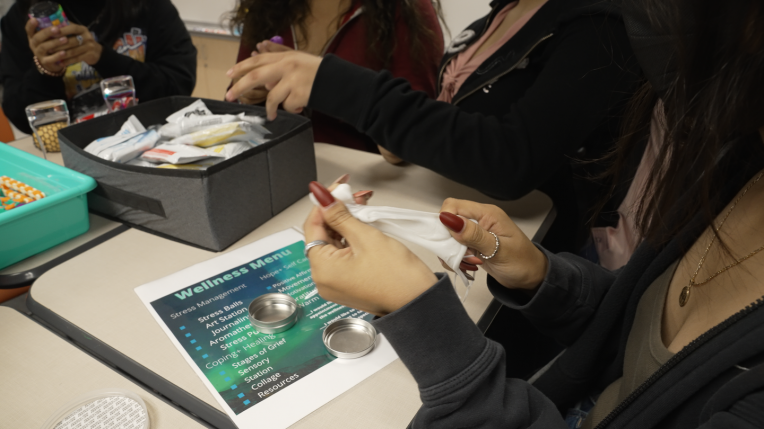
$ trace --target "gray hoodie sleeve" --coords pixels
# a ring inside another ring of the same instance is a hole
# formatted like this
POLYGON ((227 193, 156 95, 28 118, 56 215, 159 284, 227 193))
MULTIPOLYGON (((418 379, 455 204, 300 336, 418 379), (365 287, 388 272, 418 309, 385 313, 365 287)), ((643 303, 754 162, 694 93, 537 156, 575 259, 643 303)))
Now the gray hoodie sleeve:
POLYGON ((408 427, 417 429, 424 428, 514 428, 563 429, 567 427, 561 415, 550 400, 525 381, 505 378, 504 349, 498 344, 485 338, 468 316, 457 296, 447 276, 439 274, 439 281, 430 289, 397 311, 375 321, 376 328, 384 334, 414 377, 419 387, 422 406, 408 427))
POLYGON ((575 341, 586 328, 604 296, 616 277, 616 273, 577 256, 565 253, 554 254, 537 245, 540 250, 546 254, 549 263, 546 277, 533 296, 529 297, 520 292, 505 288, 491 277, 488 283, 489 289, 496 299, 506 306, 520 311, 538 330, 566 346, 575 341))

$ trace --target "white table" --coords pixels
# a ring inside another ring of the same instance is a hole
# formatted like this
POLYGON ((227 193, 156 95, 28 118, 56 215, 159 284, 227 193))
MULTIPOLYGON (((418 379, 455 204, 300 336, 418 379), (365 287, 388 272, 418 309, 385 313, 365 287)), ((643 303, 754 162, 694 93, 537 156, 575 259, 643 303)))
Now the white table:
MULTIPOLYGON (((219 255, 158 237, 135 229, 130 229, 50 270, 34 283, 28 301, 29 309, 39 317, 60 329, 84 347, 125 371, 215 426, 230 428, 233 424, 147 311, 134 292, 136 287, 219 255)), ((553 219, 552 201, 539 191, 514 202, 499 202, 418 166, 397 167, 386 163, 380 156, 325 144, 315 144, 319 181, 329 183, 344 173, 351 173, 350 183, 355 190, 374 190, 373 204, 394 206, 437 212, 446 196, 497 204, 506 210, 526 235, 540 239, 553 219)), ((342 427, 393 428, 405 427, 420 405, 418 391, 413 379, 401 362, 397 361, 292 426, 313 429, 342 427)), ((233 250, 259 239, 292 226, 301 226, 311 206, 306 196, 226 250, 233 250)), ((476 322, 484 313, 493 299, 487 289, 485 273, 479 272, 464 307, 476 322)), ((443 271, 436 257, 420 248, 409 245, 434 271, 443 271)))
MULTIPOLYGON (((90 228, 83 234, 38 254, 25 259, 17 263, 0 270, 0 289, 10 288, 29 285, 42 275, 47 270, 69 259, 77 254, 98 244, 130 228, 120 223, 111 221, 93 214, 89 214, 90 228)), ((31 137, 27 137, 7 144, 11 146, 42 158, 42 152, 35 148, 31 137)), ((49 153, 47 159, 59 165, 63 165, 61 153, 49 153)))
POLYGON ((72 400, 94 390, 116 387, 130 391, 140 396, 147 406, 152 429, 205 428, 203 425, 88 355, 20 313, 9 308, 0 307, 0 379, 4 385, 0 392, 0 426, 7 428, 38 428, 58 409, 72 400))

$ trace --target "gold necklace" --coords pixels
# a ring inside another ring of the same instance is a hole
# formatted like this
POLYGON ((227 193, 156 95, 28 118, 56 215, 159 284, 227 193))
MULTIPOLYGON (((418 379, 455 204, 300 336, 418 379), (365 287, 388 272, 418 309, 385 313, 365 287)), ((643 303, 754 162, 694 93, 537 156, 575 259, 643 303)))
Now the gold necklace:
POLYGON ((764 250, 764 246, 759 248, 730 264, 713 274, 703 281, 699 283, 695 283, 695 279, 704 263, 710 249, 715 242, 719 232, 725 222, 740 200, 748 191, 751 187, 757 183, 764 173, 764 171, 757 176, 753 182, 749 184, 735 200, 721 221, 718 227, 714 227, 715 232, 701 259, 695 272, 691 278, 687 286, 684 287, 680 293, 679 299, 679 303, 682 308, 686 305, 690 298, 692 287, 704 285, 722 273, 738 265, 758 253, 764 250))

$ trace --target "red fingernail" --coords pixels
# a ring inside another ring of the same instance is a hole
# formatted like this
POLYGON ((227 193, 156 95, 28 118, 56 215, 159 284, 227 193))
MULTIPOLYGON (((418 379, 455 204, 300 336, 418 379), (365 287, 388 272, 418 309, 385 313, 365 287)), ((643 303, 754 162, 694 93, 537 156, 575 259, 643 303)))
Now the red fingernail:
POLYGON ((350 176, 348 173, 344 174, 337 179, 336 179, 334 183, 340 184, 344 184, 348 183, 350 176))
POLYGON ((473 255, 468 255, 470 256, 465 255, 463 259, 464 262, 474 265, 481 265, 483 264, 483 260, 473 255))
POLYGON ((373 191, 369 190, 365 191, 360 191, 353 194, 354 197, 362 197, 366 199, 367 200, 371 198, 373 194, 373 191))
POLYGON ((478 267, 472 264, 466 263, 461 261, 459 266, 461 270, 466 271, 477 271, 478 269, 478 267))
POLYGON ((321 205, 323 207, 327 207, 331 205, 335 202, 335 199, 328 190, 319 183, 312 180, 309 185, 310 192, 312 193, 321 205))
POLYGON ((463 219, 451 213, 447 212, 441 212, 439 216, 440 221, 448 228, 457 233, 461 232, 464 228, 465 223, 463 219))

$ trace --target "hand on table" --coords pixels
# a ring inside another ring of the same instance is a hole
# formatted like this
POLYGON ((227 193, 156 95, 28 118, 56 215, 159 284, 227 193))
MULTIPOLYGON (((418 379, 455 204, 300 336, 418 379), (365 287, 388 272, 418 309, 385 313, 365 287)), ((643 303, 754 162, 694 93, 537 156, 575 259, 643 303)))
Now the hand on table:
POLYGON ((84 62, 92 66, 99 61, 103 49, 101 45, 96 42, 87 27, 71 23, 65 27, 51 26, 36 32, 37 20, 32 18, 27 21, 25 28, 28 38, 30 49, 44 68, 53 73, 58 73, 68 66, 75 63, 84 62))
POLYGON ((309 101, 313 83, 322 59, 316 56, 292 50, 283 52, 258 54, 238 63, 226 74, 236 82, 226 94, 226 100, 231 101, 237 100, 243 94, 253 89, 263 88, 269 91, 266 97, 266 108, 268 120, 275 120, 277 108, 281 104, 286 111, 299 114, 309 101))
POLYGON ((531 242, 502 209, 492 205, 486 205, 464 200, 448 199, 442 205, 440 219, 455 239, 469 248, 468 252, 471 256, 465 258, 460 268, 474 271, 480 265, 503 286, 511 289, 534 290, 545 278, 548 262, 546 256, 531 242), (495 256, 489 259, 477 256, 478 252, 489 257, 496 249, 496 238, 487 231, 493 232, 498 237, 500 244, 495 256), (468 220, 473 218, 477 223, 468 220))
MULTIPOLYGON (((306 242, 322 240, 330 244, 313 247, 308 253, 314 281, 321 296, 330 301, 381 316, 393 312, 412 300, 431 287, 438 280, 430 269, 406 247, 396 240, 385 235, 378 230, 355 219, 341 201, 336 201, 326 188, 316 182, 311 182, 310 190, 322 206, 313 208, 304 225, 306 242)), ((358 192, 355 196, 357 202, 360 197, 358 192)))

